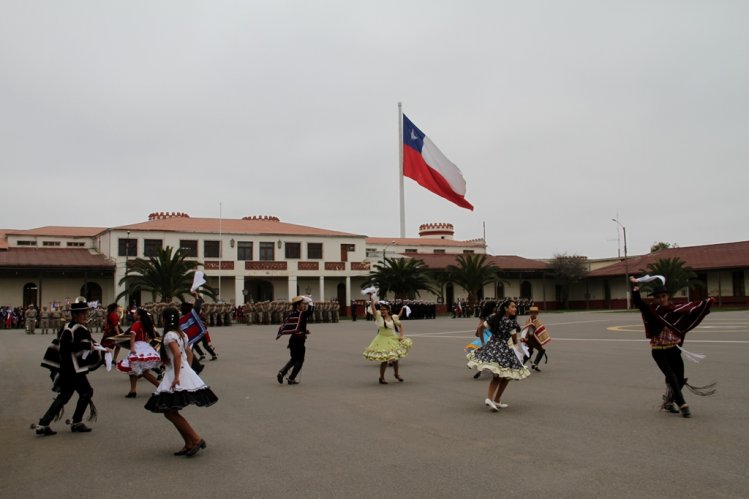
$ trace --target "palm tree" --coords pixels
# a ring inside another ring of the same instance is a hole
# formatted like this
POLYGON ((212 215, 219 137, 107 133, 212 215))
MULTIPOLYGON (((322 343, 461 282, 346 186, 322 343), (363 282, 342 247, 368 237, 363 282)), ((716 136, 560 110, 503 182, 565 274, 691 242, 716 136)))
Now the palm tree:
POLYGON ((675 293, 687 287, 696 287, 703 286, 703 283, 697 279, 697 274, 690 268, 686 266, 686 262, 677 257, 672 258, 663 258, 647 265, 647 269, 640 271, 646 273, 653 275, 663 275, 666 279, 665 286, 670 296, 675 296, 675 293))
POLYGON ((467 301, 471 304, 475 303, 485 285, 491 283, 496 282, 499 278, 500 269, 492 263, 486 263, 487 255, 483 254, 466 254, 457 257, 457 265, 448 265, 447 269, 453 282, 459 285, 467 291, 468 295, 467 301))
MULTIPOLYGON (((184 295, 189 294, 195 272, 200 263, 193 260, 187 260, 187 255, 181 248, 175 252, 172 247, 168 246, 164 249, 160 249, 156 257, 138 258, 129 262, 126 274, 118 283, 125 286, 125 290, 117 296, 116 300, 138 291, 151 291, 153 302, 159 297, 162 302, 171 302, 175 297, 184 302, 184 295)), ((204 293, 215 299, 215 292, 211 287, 203 286, 204 293)))
POLYGON ((425 262, 419 259, 401 258, 385 258, 383 262, 377 263, 369 274, 369 282, 362 285, 362 289, 373 284, 379 288, 381 297, 385 297, 388 292, 394 293, 396 299, 413 299, 418 296, 420 291, 433 291, 425 262))

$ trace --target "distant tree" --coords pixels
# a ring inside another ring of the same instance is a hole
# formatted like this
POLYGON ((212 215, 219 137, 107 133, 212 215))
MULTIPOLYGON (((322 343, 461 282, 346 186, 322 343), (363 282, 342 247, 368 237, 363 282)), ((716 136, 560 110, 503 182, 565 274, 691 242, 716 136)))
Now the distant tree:
POLYGON ((650 253, 654 253, 661 250, 671 248, 676 248, 679 246, 678 245, 666 242, 660 241, 661 242, 656 242, 651 245, 650 249, 650 253))
POLYGON ((422 291, 432 291, 431 283, 426 265, 422 260, 409 258, 385 258, 383 262, 376 264, 369 274, 369 282, 362 285, 362 289, 374 284, 379 288, 381 297, 385 297, 388 292, 394 293, 396 299, 414 299, 422 291))
POLYGON ((557 282, 561 287, 561 300, 565 308, 569 308, 569 301, 570 291, 573 284, 583 279, 588 271, 587 259, 585 256, 561 254, 555 254, 551 264, 551 270, 557 282))
POLYGON ((492 263, 486 263, 487 255, 483 254, 467 254, 456 257, 457 265, 449 265, 447 268, 453 282, 465 289, 468 294, 467 301, 470 303, 476 303, 478 296, 485 285, 490 283, 495 282, 499 279, 500 269, 492 263))
MULTIPOLYGON (((119 280, 120 285, 125 285, 125 290, 118 295, 117 299, 127 296, 137 291, 151 292, 153 301, 159 299, 163 302, 171 302, 175 297, 184 302, 185 295, 189 295, 195 271, 200 263, 193 260, 187 260, 187 255, 181 248, 175 252, 172 247, 168 246, 160 250, 156 256, 147 258, 137 258, 128 262, 128 267, 125 276, 119 280)), ((201 291, 215 300, 216 295, 215 290, 204 285, 201 291)))
MULTIPOLYGON (((663 275, 666 279, 665 287, 668 291, 669 295, 674 296, 679 291, 688 287, 699 287, 704 284, 697 279, 697 275, 692 269, 688 267, 684 261, 677 257, 672 258, 662 258, 653 263, 647 265, 647 269, 641 269, 641 272, 652 275, 663 275)), ((647 290, 652 289, 653 285, 661 283, 659 281, 655 281, 643 287, 647 290)))

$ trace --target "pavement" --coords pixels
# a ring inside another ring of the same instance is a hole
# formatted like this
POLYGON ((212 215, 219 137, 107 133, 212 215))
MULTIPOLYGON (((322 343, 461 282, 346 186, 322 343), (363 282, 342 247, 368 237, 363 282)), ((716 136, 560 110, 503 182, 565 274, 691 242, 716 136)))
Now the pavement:
MULTIPOLYGON (((137 399, 126 399, 128 376, 100 369, 89 376, 99 414, 91 433, 74 434, 61 422, 52 423, 58 435, 38 438, 30 428, 53 400, 48 373, 38 365, 52 336, 26 335, 20 330, 0 330, 0 386, 4 401, 0 409, 0 498, 236 497, 375 498, 397 497, 639 497, 749 497, 749 311, 716 311, 688 336, 685 349, 708 355, 700 364, 686 362, 687 376, 694 385, 718 381, 718 394, 708 398, 684 392, 694 415, 689 419, 659 411, 664 384, 644 338, 639 314, 632 312, 580 312, 540 314, 553 339, 548 346, 549 361, 525 380, 510 383, 502 400, 510 406, 493 414, 483 405, 490 377, 474 380, 465 366, 464 346, 472 340, 477 320, 444 318, 404 322, 406 335, 415 341, 410 355, 400 363, 404 383, 397 383, 388 369, 388 385, 378 385, 378 365, 364 360, 360 354, 377 332, 371 321, 312 324, 300 385, 278 385, 275 374, 288 358, 285 339, 275 341, 276 326, 229 326, 210 330, 220 359, 207 363, 201 376, 221 399, 211 408, 188 407, 182 413, 207 442, 207 448, 191 459, 171 455, 183 445, 172 424, 143 408, 152 387, 144 380, 139 381, 137 399)), ((66 408, 65 418, 72 416, 76 395, 66 408)))

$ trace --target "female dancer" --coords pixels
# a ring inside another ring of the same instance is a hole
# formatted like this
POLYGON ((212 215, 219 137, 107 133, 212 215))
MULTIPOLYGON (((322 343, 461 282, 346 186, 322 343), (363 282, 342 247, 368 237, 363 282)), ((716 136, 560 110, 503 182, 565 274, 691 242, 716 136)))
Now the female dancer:
POLYGON ((206 447, 206 443, 195 431, 188 422, 178 411, 191 404, 203 407, 213 405, 218 399, 212 391, 191 368, 189 360, 193 357, 192 351, 188 346, 186 335, 179 328, 179 311, 175 308, 171 307, 164 310, 163 314, 164 332, 161 351, 161 357, 166 367, 166 371, 160 384, 145 405, 146 409, 156 413, 162 413, 178 430, 184 441, 184 447, 173 455, 191 457, 206 447))
POLYGON ((122 312, 122 308, 118 303, 113 303, 107 306, 105 321, 104 331, 101 343, 106 348, 114 349, 113 359, 112 363, 116 364, 120 349, 119 344, 115 345, 115 341, 108 339, 123 332, 120 327, 120 319, 122 312))
POLYGON ((520 380, 530 375, 530 371, 521 363, 513 350, 508 344, 508 340, 512 337, 513 343, 517 343, 517 337, 516 332, 521 330, 516 320, 516 304, 509 300, 501 304, 497 313, 490 316, 485 323, 492 334, 488 342, 482 347, 468 354, 468 368, 487 369, 491 371, 493 376, 489 386, 487 397, 483 403, 494 412, 509 406, 501 401, 502 395, 511 379, 520 380))
POLYGON ((412 345, 412 340, 404 336, 404 330, 398 316, 391 316, 389 304, 384 301, 375 302, 374 293, 369 293, 371 299, 370 310, 378 327, 378 333, 363 353, 365 359, 380 362, 379 379, 379 384, 387 384, 384 378, 386 369, 389 363, 393 366, 395 379, 402 383, 404 379, 399 376, 399 359, 406 357, 412 345))
POLYGON ((137 308, 136 313, 136 321, 129 330, 130 340, 130 355, 117 364, 117 369, 129 375, 130 381, 130 390, 125 398, 136 398, 136 390, 137 380, 140 375, 155 386, 159 385, 158 381, 149 370, 161 367, 161 355, 151 346, 150 341, 154 340, 157 336, 150 314, 144 308, 137 308))
MULTIPOLYGON (((470 352, 484 346, 491 336, 491 332, 485 325, 485 321, 496 311, 496 302, 492 301, 484 302, 479 318, 479 321, 475 335, 477 339, 474 340, 466 346, 464 350, 467 355, 470 352)), ((481 375, 482 370, 478 370, 476 374, 472 377, 477 380, 481 375)))
POLYGON ((652 357, 665 377, 668 389, 664 397, 663 409, 673 413, 680 413, 685 418, 691 417, 691 411, 682 394, 682 388, 686 385, 697 395, 710 395, 714 393, 714 384, 702 387, 695 387, 687 384, 684 375, 684 366, 681 354, 681 347, 687 332, 697 326, 710 311, 710 306, 716 300, 711 297, 701 301, 691 302, 677 306, 671 303, 663 276, 658 276, 663 283, 654 287, 649 296, 653 297, 653 303, 649 305, 642 300, 637 283, 649 281, 649 276, 639 279, 631 277, 633 303, 640 310, 645 328, 645 334, 650 341, 652 357), (674 407, 674 401, 679 408, 674 407))

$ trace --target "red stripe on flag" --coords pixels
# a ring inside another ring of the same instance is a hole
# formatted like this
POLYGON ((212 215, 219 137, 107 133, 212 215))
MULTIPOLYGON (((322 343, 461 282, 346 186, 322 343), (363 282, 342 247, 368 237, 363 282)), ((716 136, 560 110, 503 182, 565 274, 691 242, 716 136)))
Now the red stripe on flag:
POLYGON ((461 207, 473 210, 474 208, 463 196, 456 193, 442 175, 431 167, 425 162, 421 153, 407 146, 404 146, 403 175, 414 180, 421 186, 461 207))

